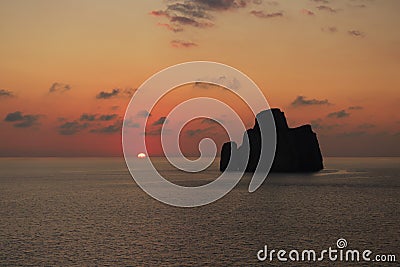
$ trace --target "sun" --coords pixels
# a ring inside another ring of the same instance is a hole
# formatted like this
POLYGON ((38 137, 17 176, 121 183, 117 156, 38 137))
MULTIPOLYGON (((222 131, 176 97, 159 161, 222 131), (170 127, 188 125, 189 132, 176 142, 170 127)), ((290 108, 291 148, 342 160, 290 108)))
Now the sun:
POLYGON ((146 154, 144 153, 140 153, 136 156, 139 158, 146 158, 146 154))

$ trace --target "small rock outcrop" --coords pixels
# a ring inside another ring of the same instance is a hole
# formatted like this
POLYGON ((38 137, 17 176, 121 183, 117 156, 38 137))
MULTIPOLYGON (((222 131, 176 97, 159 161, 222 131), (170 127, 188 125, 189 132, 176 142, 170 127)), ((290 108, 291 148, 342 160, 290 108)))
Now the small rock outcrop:
MULTIPOLYGON (((315 172, 323 169, 323 160, 316 134, 312 130, 311 125, 305 125, 295 128, 289 128, 284 114, 281 110, 276 108, 271 110, 276 129, 276 150, 274 159, 270 171, 273 172, 315 172)), ((220 171, 225 171, 229 162, 231 167, 227 171, 233 171, 244 170, 247 172, 254 172, 259 162, 261 151, 261 140, 268 140, 268 137, 261 138, 261 133, 258 121, 265 120, 267 115, 268 109, 257 114, 254 127, 248 130, 244 134, 243 143, 241 147, 237 147, 236 142, 228 142, 223 144, 221 152, 220 167, 220 171), (244 151, 249 151, 249 157, 247 162, 244 162, 246 157, 243 155, 244 151)))

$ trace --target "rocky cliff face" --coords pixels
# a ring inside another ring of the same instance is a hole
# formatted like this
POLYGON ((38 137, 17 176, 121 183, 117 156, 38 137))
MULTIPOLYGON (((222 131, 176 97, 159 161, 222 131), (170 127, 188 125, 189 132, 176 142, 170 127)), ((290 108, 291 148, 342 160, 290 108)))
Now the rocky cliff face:
MULTIPOLYGON (((275 156, 270 172, 315 172, 323 169, 323 160, 316 134, 312 130, 311 125, 305 125, 295 128, 289 128, 284 113, 279 109, 271 109, 276 128, 277 139, 275 156)), ((246 131, 244 134, 242 146, 238 148, 236 142, 228 142, 224 144, 221 151, 220 170, 225 171, 230 161, 233 163, 228 171, 245 170, 247 172, 254 172, 259 162, 261 150, 261 140, 268 140, 268 137, 261 137, 260 127, 258 121, 266 120, 267 111, 263 111, 256 115, 255 124, 253 128, 246 131), (249 160, 245 162, 245 154, 249 150, 249 160)))

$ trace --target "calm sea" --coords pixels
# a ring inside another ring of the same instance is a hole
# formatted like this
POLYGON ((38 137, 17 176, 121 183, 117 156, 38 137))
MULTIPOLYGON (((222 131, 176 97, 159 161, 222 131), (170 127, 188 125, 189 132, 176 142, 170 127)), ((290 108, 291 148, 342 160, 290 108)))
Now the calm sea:
MULTIPOLYGON (((387 264, 394 267, 399 263, 400 253, 400 200, 400 158, 325 158, 325 171, 315 174, 270 174, 260 189, 253 193, 247 191, 249 176, 244 177, 239 185, 222 199, 206 206, 194 208, 176 208, 161 203, 148 196, 132 180, 123 160, 119 158, 4 158, 0 160, 0 266, 24 265, 39 266, 68 266, 72 265, 87 266, 101 265, 122 266, 206 265, 215 266, 283 265, 275 259, 261 263, 257 259, 257 252, 266 245, 271 249, 299 250, 312 249, 319 251, 331 247, 336 248, 336 242, 340 237, 347 240, 347 248, 364 250, 368 249, 376 253, 397 255, 397 263, 387 264)), ((188 175, 175 170, 161 159, 155 159, 158 169, 172 181, 184 185, 197 185, 206 183, 219 175, 217 163, 199 174, 188 175)), ((325 261, 318 266, 345 265, 350 263, 325 261)), ((286 266, 299 266, 299 262, 290 262, 286 266)))

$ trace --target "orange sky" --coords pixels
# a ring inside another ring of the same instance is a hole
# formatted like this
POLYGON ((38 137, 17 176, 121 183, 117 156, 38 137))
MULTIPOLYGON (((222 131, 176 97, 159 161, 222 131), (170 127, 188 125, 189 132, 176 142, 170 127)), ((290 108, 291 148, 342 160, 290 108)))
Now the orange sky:
MULTIPOLYGON (((133 91, 150 76, 166 67, 187 61, 200 60, 216 61, 233 66, 248 75, 262 90, 271 106, 282 108, 292 127, 311 122, 319 137, 324 156, 400 156, 400 117, 399 113, 400 63, 399 1, 347 0, 252 1, 248 0, 148 1, 106 1, 102 0, 62 1, 36 1, 6 0, 0 2, 0 139, 0 156, 110 156, 121 155, 121 120, 133 91)), ((224 90, 216 88, 199 92, 190 86, 184 90, 176 90, 151 114, 150 123, 164 116, 174 103, 199 95, 220 97, 239 110, 249 128, 254 121, 242 106, 224 90)), ((197 152, 197 147, 186 145, 208 135, 206 130, 200 135, 182 134, 182 148, 189 154, 197 152)), ((184 131, 208 128, 205 124, 193 122, 184 131)), ((210 134, 220 133, 217 143, 223 142, 226 135, 214 128, 210 134)))

